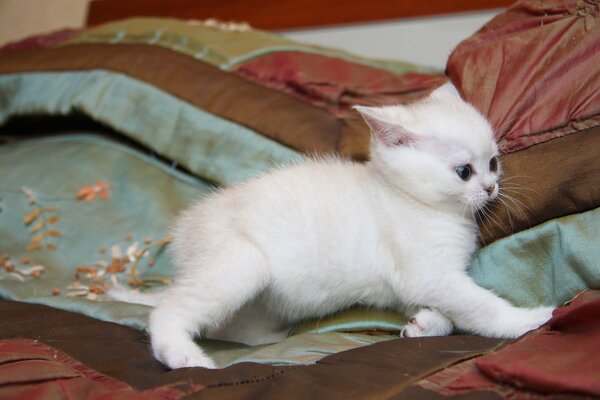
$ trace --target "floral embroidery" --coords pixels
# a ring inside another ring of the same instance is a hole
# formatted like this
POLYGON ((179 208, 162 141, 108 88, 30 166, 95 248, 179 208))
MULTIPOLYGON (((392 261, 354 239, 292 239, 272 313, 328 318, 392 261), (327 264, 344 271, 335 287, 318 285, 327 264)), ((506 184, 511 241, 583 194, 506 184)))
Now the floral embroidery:
MULTIPOLYGON (((120 242, 109 246, 100 246, 99 251, 103 259, 87 265, 76 265, 73 272, 76 280, 62 287, 50 287, 48 294, 53 296, 82 297, 91 300, 109 300, 103 295, 112 287, 121 286, 120 282, 126 281, 129 286, 137 289, 150 287, 154 285, 169 285, 171 281, 170 277, 157 277, 141 278, 137 273, 144 263, 146 268, 152 268, 171 240, 169 236, 157 241, 150 235, 145 235, 135 240, 131 234, 126 234, 120 242)), ((64 235, 57 227, 61 220, 57 207, 43 203, 36 192, 29 187, 23 186, 21 190, 30 207, 24 215, 22 219, 31 236, 25 250, 32 251, 45 248, 57 251, 59 239, 64 235)), ((20 263, 12 260, 10 254, 4 254, 0 259, 0 279, 10 278, 23 282, 41 277, 46 270, 45 266, 34 263, 28 255, 22 256, 20 263)), ((92 202, 98 197, 102 199, 112 198, 109 190, 113 185, 102 180, 97 180, 95 184, 85 185, 78 190, 75 197, 80 201, 92 202)))
POLYGON ((101 180, 97 180, 95 184, 87 185, 80 188, 76 195, 76 200, 83 200, 87 202, 92 202, 97 196, 102 199, 109 199, 111 196, 108 191, 112 186, 112 185, 101 180))
POLYGON ((7 275, 21 282, 25 281, 27 277, 31 277, 36 279, 41 277, 42 273, 45 271, 45 267, 42 265, 27 266, 30 262, 29 257, 24 257, 21 261, 21 267, 19 268, 16 262, 12 260, 10 254, 3 254, 0 258, 0 268, 4 267, 4 270, 9 274, 7 275))
POLYGON ((24 186, 21 189, 27 198, 28 203, 35 208, 28 212, 23 218, 23 224, 30 227, 31 238, 24 250, 31 251, 45 247, 51 250, 55 250, 58 248, 56 240, 63 235, 55 226, 61 218, 55 213, 59 210, 53 206, 41 206, 39 201, 33 190, 24 186))
MULTIPOLYGON (((104 294, 109 287, 108 285, 101 286, 95 285, 83 285, 80 281, 76 281, 67 287, 67 297, 85 297, 89 300, 97 300, 98 296, 104 294)), ((59 288, 56 288, 52 290, 54 295, 60 295, 61 292, 59 288)))
POLYGON ((33 191, 33 190, 25 186, 24 185, 21 189, 22 192, 26 195, 28 203, 31 205, 37 203, 37 197, 33 191))
MULTIPOLYGON (((138 273, 139 264, 145 259, 148 267, 152 267, 155 263, 155 258, 162 254, 165 246, 172 240, 169 236, 154 243, 146 237, 144 247, 140 247, 139 241, 129 244, 124 252, 119 244, 112 245, 109 252, 107 246, 101 246, 98 253, 110 256, 110 260, 99 260, 94 262, 93 266, 79 265, 75 267, 74 273, 76 280, 67 287, 66 297, 84 297, 90 300, 96 300, 110 288, 120 286, 119 277, 128 274, 129 278, 128 282, 129 286, 136 288, 149 287, 155 284, 169 285, 172 279, 165 277, 139 278, 138 273), (155 257, 149 257, 150 253, 155 257)), ((62 292, 59 287, 52 293, 59 296, 62 292)), ((131 242, 132 238, 129 233, 124 239, 131 242)))

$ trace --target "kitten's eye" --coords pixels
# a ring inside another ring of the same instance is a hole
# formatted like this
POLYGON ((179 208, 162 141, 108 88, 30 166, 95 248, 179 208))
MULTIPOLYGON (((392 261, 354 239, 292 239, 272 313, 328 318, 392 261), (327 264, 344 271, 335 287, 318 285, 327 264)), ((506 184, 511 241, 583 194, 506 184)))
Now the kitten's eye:
POLYGON ((498 169, 498 161, 497 157, 494 156, 490 161, 489 166, 490 171, 492 172, 496 172, 498 169))
POLYGON ((456 168, 456 172, 459 177, 464 181, 468 181, 472 175, 473 173, 473 169, 470 163, 465 165, 462 165, 456 168))

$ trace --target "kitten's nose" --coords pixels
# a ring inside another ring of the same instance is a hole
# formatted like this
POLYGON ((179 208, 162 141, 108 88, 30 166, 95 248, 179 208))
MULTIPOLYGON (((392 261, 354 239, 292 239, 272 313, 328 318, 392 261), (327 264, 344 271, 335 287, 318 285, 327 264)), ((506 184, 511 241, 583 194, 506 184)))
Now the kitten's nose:
POLYGON ((485 189, 485 190, 488 194, 490 196, 492 195, 495 189, 495 186, 490 186, 486 188, 485 189))

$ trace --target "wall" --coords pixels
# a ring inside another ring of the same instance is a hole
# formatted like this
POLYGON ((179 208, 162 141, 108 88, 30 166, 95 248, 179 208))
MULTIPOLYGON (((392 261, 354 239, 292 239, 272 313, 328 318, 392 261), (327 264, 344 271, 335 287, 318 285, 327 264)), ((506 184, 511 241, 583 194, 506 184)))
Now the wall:
MULTIPOLYGON (((470 35, 501 10, 426 18, 416 18, 376 23, 280 32, 286 36, 295 40, 344 49, 354 53, 370 57, 402 60, 442 69, 451 50, 462 40, 470 35)), ((0 45, 34 34, 50 31, 66 27, 82 27, 86 19, 89 0, 0 0, 0 45)))
POLYGON ((284 32, 285 36, 295 40, 326 46, 336 47, 365 56, 377 58, 403 60, 440 69, 444 69, 449 54, 458 43, 472 34, 493 17, 503 10, 498 9, 493 11, 441 16, 442 17, 408 19, 396 21, 318 29, 302 30, 284 32))
POLYGON ((0 45, 35 34, 60 29, 66 27, 82 27, 86 19, 89 0, 0 0, 0 45))

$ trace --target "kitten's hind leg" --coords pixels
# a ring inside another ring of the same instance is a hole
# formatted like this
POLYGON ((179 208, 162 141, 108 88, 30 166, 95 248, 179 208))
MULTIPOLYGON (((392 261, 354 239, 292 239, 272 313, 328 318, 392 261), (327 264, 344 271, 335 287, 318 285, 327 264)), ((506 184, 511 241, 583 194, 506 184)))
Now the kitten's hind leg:
POLYGON ((426 307, 421 309, 411 318, 406 326, 402 331, 401 336, 406 337, 446 336, 451 334, 453 330, 453 325, 451 321, 437 310, 426 307))
POLYGON ((171 369, 196 366, 208 368, 217 368, 212 359, 211 360, 193 340, 195 329, 194 320, 179 308, 167 303, 163 303, 154 310, 150 317, 150 332, 153 351, 156 358, 171 369))
POLYGON ((208 257, 202 257, 204 265, 200 265, 200 260, 192 259, 182 275, 168 291, 162 301, 151 314, 149 328, 153 350, 156 358, 170 368, 195 367, 217 368, 214 363, 192 339, 198 333, 202 334, 208 330, 217 328, 222 324, 247 302, 257 295, 267 283, 269 274, 262 252, 252 244, 245 241, 232 239, 228 244, 228 249, 217 250, 208 257))

